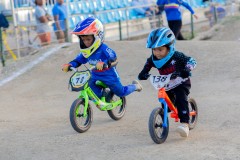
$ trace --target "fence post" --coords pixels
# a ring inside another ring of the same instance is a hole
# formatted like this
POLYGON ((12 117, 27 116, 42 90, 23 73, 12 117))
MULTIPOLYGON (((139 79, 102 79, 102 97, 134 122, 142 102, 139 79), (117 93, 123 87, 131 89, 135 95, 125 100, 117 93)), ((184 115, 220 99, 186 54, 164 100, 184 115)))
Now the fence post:
POLYGON ((14 6, 14 1, 12 0, 10 0, 11 4, 11 6, 13 21, 14 28, 16 39, 17 51, 18 55, 18 59, 20 59, 21 58, 19 46, 18 33, 19 30, 18 25, 16 20, 16 16, 15 12, 16 14, 14 6))
POLYGON ((69 18, 71 17, 69 9, 68 5, 69 7, 69 0, 66 0, 66 7, 67 11, 66 20, 64 22, 66 27, 65 30, 66 28, 65 34, 68 34, 66 35, 65 35, 67 43, 68 42, 72 42, 72 39, 70 38, 69 31, 70 30, 69 25, 69 18))
POLYGON ((122 33, 121 20, 119 20, 119 38, 121 42, 122 40, 122 33))
POLYGON ((217 11, 215 5, 213 6, 214 14, 214 21, 216 25, 218 21, 217 16, 217 11))
POLYGON ((3 68, 5 65, 5 61, 3 53, 3 45, 2 32, 2 27, 0 27, 0 55, 3 68))
POLYGON ((190 38, 194 38, 194 28, 193 15, 191 13, 191 35, 192 37, 190 38))
POLYGON ((127 6, 125 11, 126 15, 126 23, 127 25, 126 24, 127 28, 127 40, 129 40, 129 10, 127 6))

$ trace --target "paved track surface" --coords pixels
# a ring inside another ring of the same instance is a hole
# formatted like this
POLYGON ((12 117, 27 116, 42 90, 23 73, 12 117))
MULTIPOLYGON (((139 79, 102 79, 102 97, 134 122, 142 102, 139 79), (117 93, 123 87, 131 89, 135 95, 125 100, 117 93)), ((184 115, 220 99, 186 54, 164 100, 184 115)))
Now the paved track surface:
MULTIPOLYGON (((74 131, 71 126, 69 120, 69 111, 71 104, 77 97, 77 93, 72 93, 67 90, 68 79, 72 73, 65 74, 61 70, 61 66, 75 57, 78 50, 77 43, 67 48, 62 48, 58 53, 51 56, 24 74, 0 87, 0 159, 3 160, 73 160, 77 159, 84 160, 102 160, 111 159, 118 160, 127 159, 131 160, 180 159, 184 160, 191 159, 199 160, 208 159, 224 159, 235 160, 240 159, 240 124, 238 120, 240 109, 239 104, 240 100, 240 74, 240 66, 239 62, 240 58, 240 47, 239 42, 215 41, 189 41, 181 42, 177 41, 177 50, 181 51, 188 55, 193 56, 198 62, 197 68, 193 71, 191 95, 197 102, 199 109, 199 120, 196 128, 191 131, 187 139, 180 137, 175 130, 178 124, 171 119, 169 135, 165 143, 160 145, 155 144, 151 139, 148 132, 148 121, 151 111, 158 106, 157 95, 157 91, 152 87, 148 81, 141 81, 144 88, 143 92, 133 94, 127 97, 127 112, 123 119, 116 121, 111 120, 106 112, 102 112, 94 107, 93 122, 92 126, 86 133, 80 134, 74 131)), ((107 42, 107 44, 117 52, 119 59, 118 70, 124 85, 129 84, 137 75, 142 68, 146 58, 150 55, 150 51, 145 48, 145 40, 131 42, 107 42)))

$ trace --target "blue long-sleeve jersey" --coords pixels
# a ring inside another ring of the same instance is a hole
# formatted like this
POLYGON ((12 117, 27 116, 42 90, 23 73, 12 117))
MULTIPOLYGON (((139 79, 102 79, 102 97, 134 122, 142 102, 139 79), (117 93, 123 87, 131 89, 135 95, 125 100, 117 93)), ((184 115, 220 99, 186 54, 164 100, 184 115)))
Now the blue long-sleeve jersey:
MULTIPOLYGON (((123 86, 120 81, 120 78, 118 74, 115 66, 111 66, 110 68, 105 69, 101 71, 94 69, 91 74, 92 77, 89 81, 89 85, 95 94, 100 98, 102 95, 102 90, 100 87, 96 86, 96 80, 99 80, 106 84, 114 94, 120 97, 124 97, 135 91, 137 89, 135 84, 132 84, 127 86, 123 86)), ((80 53, 75 59, 68 63, 71 65, 76 68, 83 64, 89 63, 89 64, 94 66, 99 62, 103 62, 109 65, 111 65, 111 61, 112 62, 116 61, 117 57, 115 51, 114 51, 105 44, 104 43, 99 46, 99 47, 92 55, 87 58, 86 58, 80 53)))
POLYGON ((179 9, 181 5, 188 9, 191 13, 192 14, 194 14, 194 12, 190 5, 182 0, 157 0, 157 5, 162 6, 164 6, 164 8, 167 18, 168 21, 175 20, 181 20, 182 18, 181 14, 180 9, 179 9))
MULTIPOLYGON (((115 51, 114 51, 105 44, 104 43, 99 46, 99 47, 92 55, 87 58, 85 58, 81 53, 72 61, 68 63, 72 65, 72 66, 76 68, 83 64, 89 63, 89 64, 94 66, 99 62, 103 62, 107 64, 116 60, 117 58, 115 51)), ((95 69, 93 70, 92 71, 92 76, 102 77, 98 80, 100 80, 106 76, 111 77, 114 79, 117 78, 119 78, 119 76, 116 70, 116 67, 110 67, 110 68, 100 71, 95 69)))

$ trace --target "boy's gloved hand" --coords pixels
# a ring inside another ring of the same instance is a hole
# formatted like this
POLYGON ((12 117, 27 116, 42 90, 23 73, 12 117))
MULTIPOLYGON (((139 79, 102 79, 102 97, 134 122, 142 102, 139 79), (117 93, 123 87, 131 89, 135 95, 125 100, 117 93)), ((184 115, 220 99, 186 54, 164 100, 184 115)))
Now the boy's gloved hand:
POLYGON ((72 65, 70 64, 64 64, 62 68, 62 71, 66 72, 71 71, 70 68, 72 65))
POLYGON ((170 78, 171 80, 175 79, 180 76, 181 77, 180 73, 178 72, 173 72, 170 78))
POLYGON ((184 70, 183 70, 179 72, 175 72, 172 74, 170 79, 173 80, 171 79, 176 79, 178 77, 187 78, 191 76, 191 75, 190 71, 184 70))
POLYGON ((191 73, 189 71, 183 70, 182 72, 181 70, 180 77, 185 78, 187 78, 191 76, 191 73))
POLYGON ((96 69, 99 70, 103 70, 104 62, 98 62, 96 65, 96 69))
POLYGON ((148 73, 143 73, 145 74, 140 73, 138 76, 138 79, 141 80, 147 80, 150 76, 150 74, 148 73))

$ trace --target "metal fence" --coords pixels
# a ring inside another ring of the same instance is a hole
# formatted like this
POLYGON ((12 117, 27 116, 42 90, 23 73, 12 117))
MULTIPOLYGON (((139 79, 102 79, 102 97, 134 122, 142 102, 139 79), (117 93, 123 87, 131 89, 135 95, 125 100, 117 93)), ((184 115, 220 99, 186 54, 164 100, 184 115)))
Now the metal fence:
MULTIPOLYGON (((139 7, 145 7, 143 6, 127 6, 123 8, 110 9, 106 10, 97 11, 93 10, 92 12, 88 13, 71 13, 71 0, 67 0, 65 4, 67 7, 68 17, 65 22, 68 27, 67 28, 66 32, 70 41, 75 41, 74 36, 71 36, 68 31, 72 29, 76 24, 78 22, 91 15, 98 17, 99 19, 103 21, 105 29, 105 40, 116 40, 131 39, 132 37, 139 36, 146 34, 152 29, 163 25, 167 26, 167 22, 164 14, 156 16, 154 13, 151 17, 130 17, 131 12, 134 8, 139 7), (110 12, 113 17, 115 12, 126 14, 120 16, 126 16, 125 19, 121 19, 110 22, 105 23, 103 15, 107 16, 110 12), (153 27, 151 26, 153 23, 153 27)), ((3 51, 5 59, 11 59, 16 60, 26 55, 35 53, 39 48, 44 47, 40 40, 40 36, 36 30, 36 23, 34 13, 34 5, 32 0, 22 0, 22 3, 15 3, 14 0, 10 0, 11 4, 14 8, 11 12, 11 16, 8 17, 11 22, 12 20, 10 27, 2 33, 3 43, 3 51)), ((200 19, 197 23, 205 22, 209 23, 209 27, 219 22, 226 16, 230 16, 234 15, 238 12, 239 8, 237 3, 229 3, 225 5, 214 5, 215 9, 211 10, 210 5, 205 8, 195 8, 195 11, 200 14, 200 19), (221 6, 224 10, 224 13, 217 9, 221 6)), ((185 9, 183 12, 183 25, 187 25, 191 26, 184 30, 186 30, 194 36, 194 24, 191 18, 190 14, 185 9), (186 17, 184 14, 188 14, 186 17)), ((50 31, 51 43, 58 43, 55 33, 51 26, 56 22, 52 21, 48 24, 51 29, 50 31)), ((56 0, 46 0, 46 8, 50 15, 51 14, 51 10, 56 0)))

